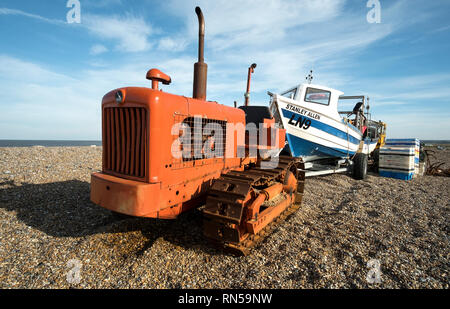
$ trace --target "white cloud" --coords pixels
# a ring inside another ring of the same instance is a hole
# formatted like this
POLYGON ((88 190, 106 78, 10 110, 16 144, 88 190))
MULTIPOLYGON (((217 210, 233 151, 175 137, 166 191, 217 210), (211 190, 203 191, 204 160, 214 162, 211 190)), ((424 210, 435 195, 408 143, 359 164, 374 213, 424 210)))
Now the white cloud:
POLYGON ((211 47, 218 49, 223 49, 238 46, 268 42, 281 38, 289 34, 289 29, 305 24, 329 20, 338 15, 342 8, 345 0, 261 0, 239 1, 224 0, 212 1, 179 1, 173 0, 166 3, 168 11, 186 20, 187 26, 186 30, 189 37, 195 37, 198 27, 197 19, 194 12, 195 5, 200 5, 205 16, 206 26, 206 34, 211 47))
MULTIPOLYGON (((154 29, 141 17, 135 16, 129 13, 127 13, 122 16, 108 16, 88 14, 83 14, 83 23, 74 25, 84 27, 92 34, 103 40, 111 40, 115 45, 117 50, 124 52, 140 52, 147 51, 151 46, 148 37, 154 33, 154 29)), ((0 8, 0 15, 17 15, 31 18, 52 24, 63 25, 70 25, 66 21, 51 19, 38 15, 15 9, 4 8, 0 8)), ((94 6, 102 6, 114 4, 120 4, 121 0, 106 0, 96 4, 90 3, 94 6)), ((95 45, 90 54, 99 54, 95 52, 101 51, 99 53, 105 52, 105 48, 99 49, 99 45, 95 45)))
POLYGON ((449 138, 448 133, 450 130, 450 123, 448 120, 450 117, 450 112, 441 112, 430 109, 413 109, 405 108, 400 112, 395 112, 389 111, 378 113, 376 118, 381 120, 387 123, 387 138, 417 138, 431 140, 444 140, 449 138))
POLYGON ((83 7, 102 8, 107 7, 118 6, 123 4, 122 0, 84 0, 82 1, 82 5, 83 7))
POLYGON ((247 31, 248 29, 257 28, 261 31, 272 28, 273 25, 278 25, 278 28, 286 29, 308 23, 328 20, 338 15, 345 1, 346 0, 263 0, 235 1, 228 0, 206 1, 184 1, 181 3, 175 0, 168 1, 168 5, 171 11, 189 20, 189 26, 197 30, 197 20, 193 9, 197 4, 201 7, 205 17, 208 35, 215 36, 225 34, 231 34, 237 31, 247 31))
POLYGON ((17 58, 5 55, 0 55, 0 78, 4 81, 21 81, 25 80, 32 81, 38 81, 42 83, 52 83, 60 81, 66 82, 67 81, 72 81, 71 78, 59 73, 54 72, 45 68, 38 64, 21 60, 17 58))
MULTIPOLYGON (((111 66, 74 72, 74 76, 69 76, 53 71, 44 65, 23 60, 13 57, 0 55, 0 91, 3 95, 0 105, 0 139, 64 139, 97 140, 101 139, 101 100, 106 93, 116 88, 128 86, 149 87, 151 82, 145 79, 147 70, 151 67, 146 67, 143 61, 115 66, 111 66)), ((167 91, 190 96, 192 91, 192 67, 193 59, 181 59, 161 61, 158 67, 170 74, 174 81, 174 85, 162 86, 167 91)))
POLYGON ((153 33, 152 27, 141 17, 134 16, 130 14, 126 14, 125 16, 106 16, 86 14, 83 17, 83 23, 92 34, 103 40, 111 40, 116 46, 116 50, 127 52, 140 52, 148 50, 151 46, 151 45, 147 38, 153 33))
MULTIPOLYGON (((282 90, 303 81, 309 69, 314 68, 322 82, 333 81, 332 87, 342 85, 348 77, 328 72, 347 63, 351 56, 377 41, 391 34, 394 30, 391 24, 372 25, 366 22, 365 14, 348 12, 343 12, 346 0, 310 0, 230 1, 226 0, 212 1, 185 1, 181 2, 173 0, 167 3, 167 11, 185 20, 187 27, 170 37, 165 38, 166 46, 170 47, 173 42, 178 42, 177 37, 184 37, 193 42, 197 43, 198 23, 193 8, 198 4, 202 9, 206 21, 205 60, 209 65, 209 85, 216 81, 222 85, 219 89, 227 89, 240 97, 245 87, 246 70, 249 64, 256 62, 258 66, 252 85, 252 91, 261 98, 266 96, 266 90, 282 90), (321 67, 328 69, 320 72, 321 67)), ((211 90, 213 95, 216 87, 212 85, 211 90)))
POLYGON ((36 14, 33 14, 25 12, 20 10, 14 9, 4 8, 0 8, 0 15, 14 15, 23 16, 31 18, 49 23, 56 24, 65 24, 65 21, 61 20, 49 19, 36 14))
POLYGON ((100 44, 95 44, 97 45, 92 46, 90 52, 91 55, 98 55, 106 52, 109 50, 106 47, 100 44))
POLYGON ((446 25, 448 26, 441 27, 432 31, 429 32, 431 33, 443 32, 449 30, 450 30, 450 25, 446 25))
POLYGON ((165 38, 160 39, 158 46, 159 50, 176 52, 183 51, 186 47, 188 45, 188 41, 185 39, 180 37, 178 38, 163 37, 165 38))
POLYGON ((0 56, 0 91, 4 94, 0 106, 0 138, 25 139, 60 139, 75 138, 92 139, 99 128, 98 118, 100 114, 93 108, 98 95, 94 96, 91 90, 95 84, 90 85, 81 83, 78 79, 52 71, 42 65, 7 56, 0 56))
POLYGON ((387 76, 381 79, 364 78, 354 85, 356 86, 367 85, 366 88, 372 95, 376 106, 385 106, 404 105, 412 105, 417 102, 427 102, 427 105, 439 104, 439 102, 448 100, 450 89, 450 74, 446 73, 438 73, 434 74, 424 74, 405 76, 387 76))
MULTIPOLYGON (((74 71, 72 76, 61 74, 44 65, 0 55, 0 91, 5 95, 0 103, 0 138, 55 138, 100 139, 100 101, 106 92, 121 86, 150 86, 144 75, 149 68, 156 67, 172 77, 171 86, 162 86, 165 91, 187 96, 192 96, 193 65, 196 59, 198 25, 194 10, 195 4, 200 3, 206 19, 205 56, 208 66, 208 99, 232 106, 233 100, 243 101, 248 66, 255 61, 258 66, 252 78, 252 90, 251 103, 264 104, 268 101, 267 90, 280 91, 303 81, 311 67, 318 83, 346 91, 350 94, 368 94, 372 99, 375 117, 389 122, 389 133, 399 137, 414 135, 424 138, 426 134, 441 138, 450 130, 445 122, 449 115, 429 112, 426 116, 436 121, 418 126, 413 121, 420 122, 421 111, 410 102, 433 99, 441 100, 448 96, 450 89, 442 86, 449 82, 448 74, 385 78, 364 78, 363 61, 355 62, 355 55, 379 41, 384 39, 412 22, 404 22, 412 13, 406 9, 409 3, 401 0, 390 6, 383 6, 383 24, 368 24, 363 13, 354 11, 344 12, 345 0, 263 1, 235 2, 223 1, 170 1, 166 7, 168 13, 182 18, 186 26, 168 33, 154 42, 156 30, 141 17, 129 14, 118 16, 83 15, 83 26, 101 42, 91 47, 91 54, 106 52, 106 46, 125 52, 143 52, 112 66, 106 57, 97 57, 91 68, 74 71), (173 54, 187 49, 192 47, 192 54, 173 54), (447 131, 439 129, 438 124, 447 131)), ((365 1, 360 5, 365 9, 365 1)))

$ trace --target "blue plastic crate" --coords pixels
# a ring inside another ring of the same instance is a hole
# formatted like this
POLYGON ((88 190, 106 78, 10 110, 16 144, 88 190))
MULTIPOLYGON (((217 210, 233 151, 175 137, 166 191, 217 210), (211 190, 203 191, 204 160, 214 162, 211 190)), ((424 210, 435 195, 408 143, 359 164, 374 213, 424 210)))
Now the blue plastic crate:
POLYGON ((414 146, 420 147, 420 140, 418 139, 386 139, 385 144, 391 146, 407 146, 416 147, 414 146))
POLYGON ((389 171, 380 169, 379 171, 379 175, 383 177, 392 178, 403 180, 410 180, 413 178, 414 174, 413 172, 408 173, 396 171, 389 171))

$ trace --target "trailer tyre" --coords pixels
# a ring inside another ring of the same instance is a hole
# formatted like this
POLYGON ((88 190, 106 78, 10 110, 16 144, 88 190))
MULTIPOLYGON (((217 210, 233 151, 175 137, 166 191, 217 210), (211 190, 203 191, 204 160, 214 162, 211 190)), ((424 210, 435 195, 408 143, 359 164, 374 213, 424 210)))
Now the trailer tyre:
POLYGON ((361 153, 357 153, 354 158, 353 173, 353 177, 358 180, 363 180, 365 179, 367 175, 368 163, 368 156, 365 154, 361 153))
POLYGON ((379 154, 380 150, 379 148, 374 150, 372 155, 374 160, 376 163, 377 165, 379 161, 379 154))
POLYGON ((378 148, 373 151, 372 156, 374 163, 373 168, 375 172, 378 172, 379 164, 379 155, 380 149, 378 148))

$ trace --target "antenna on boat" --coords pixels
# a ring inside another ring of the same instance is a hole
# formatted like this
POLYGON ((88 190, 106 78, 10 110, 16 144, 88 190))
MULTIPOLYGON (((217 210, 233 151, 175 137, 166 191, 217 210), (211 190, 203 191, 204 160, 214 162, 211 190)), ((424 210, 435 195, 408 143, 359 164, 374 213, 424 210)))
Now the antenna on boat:
POLYGON ((306 81, 307 80, 310 85, 313 79, 313 74, 312 76, 313 72, 311 69, 310 72, 308 76, 306 77, 306 81))
POLYGON ((370 120, 371 116, 369 111, 370 109, 370 99, 368 96, 367 98, 366 111, 367 115, 367 119, 370 120))

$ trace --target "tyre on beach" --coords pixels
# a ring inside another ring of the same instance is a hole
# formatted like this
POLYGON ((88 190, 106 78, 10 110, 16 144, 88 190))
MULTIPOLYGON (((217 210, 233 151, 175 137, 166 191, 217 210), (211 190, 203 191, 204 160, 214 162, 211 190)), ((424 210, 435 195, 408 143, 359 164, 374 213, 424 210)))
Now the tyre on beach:
POLYGON ((363 180, 365 179, 367 175, 368 163, 368 156, 365 154, 361 153, 357 153, 354 158, 353 161, 353 177, 357 180, 363 180))
POLYGON ((373 164, 373 171, 378 173, 379 163, 379 157, 380 149, 378 148, 379 149, 375 149, 372 154, 373 164))

